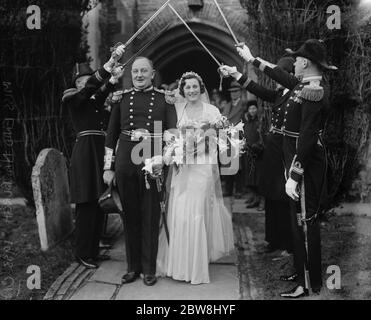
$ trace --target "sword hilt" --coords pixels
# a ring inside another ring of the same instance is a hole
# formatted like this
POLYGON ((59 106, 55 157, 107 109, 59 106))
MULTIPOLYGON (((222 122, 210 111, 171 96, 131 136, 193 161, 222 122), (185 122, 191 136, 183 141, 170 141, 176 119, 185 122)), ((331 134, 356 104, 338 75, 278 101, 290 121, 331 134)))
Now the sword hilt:
POLYGON ((246 44, 243 42, 238 42, 240 43, 236 43, 235 46, 240 48, 244 48, 242 47, 246 44))

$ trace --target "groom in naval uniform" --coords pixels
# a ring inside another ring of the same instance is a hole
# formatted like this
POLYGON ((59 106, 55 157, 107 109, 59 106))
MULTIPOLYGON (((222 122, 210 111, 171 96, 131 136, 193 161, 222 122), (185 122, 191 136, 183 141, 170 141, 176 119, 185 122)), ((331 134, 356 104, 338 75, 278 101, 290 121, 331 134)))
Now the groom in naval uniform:
POLYGON ((286 49, 295 59, 295 77, 275 66, 259 58, 255 59, 246 45, 237 49, 243 58, 257 67, 274 80, 280 83, 285 87, 290 89, 290 96, 285 106, 284 118, 281 129, 284 136, 283 143, 283 149, 286 179, 285 190, 290 199, 290 206, 293 240, 294 262, 296 273, 287 277, 289 281, 296 281, 297 285, 291 291, 280 293, 283 298, 297 298, 307 295, 310 289, 314 292, 319 292, 322 287, 320 226, 318 216, 325 193, 326 169, 326 157, 322 139, 322 133, 329 104, 329 91, 322 77, 325 70, 337 70, 335 66, 328 64, 325 44, 321 40, 309 39, 296 51, 286 49))
MULTIPOLYGON (((135 163, 135 154, 138 144, 144 142, 143 137, 139 137, 143 132, 146 136, 147 146, 153 150, 156 143, 161 137, 164 130, 176 127, 177 116, 174 106, 166 103, 164 92, 155 88, 152 83, 155 73, 152 63, 147 57, 137 57, 132 66, 131 73, 133 86, 130 90, 125 90, 121 102, 113 106, 107 133, 106 146, 104 181, 109 184, 115 179, 123 206, 124 214, 125 237, 128 271, 122 278, 123 285, 134 281, 142 274, 144 275, 143 281, 145 285, 154 285, 156 281, 156 262, 158 245, 160 214, 160 200, 155 180, 148 179, 146 184, 143 168, 143 163, 135 163), (159 131, 155 127, 160 122, 163 130, 159 131), (116 153, 116 145, 119 140, 118 148, 116 153)), ((153 168, 156 174, 162 170, 162 163, 153 168)), ((158 153, 162 154, 161 146, 158 153)), ((155 155, 152 151, 150 157, 155 155)))

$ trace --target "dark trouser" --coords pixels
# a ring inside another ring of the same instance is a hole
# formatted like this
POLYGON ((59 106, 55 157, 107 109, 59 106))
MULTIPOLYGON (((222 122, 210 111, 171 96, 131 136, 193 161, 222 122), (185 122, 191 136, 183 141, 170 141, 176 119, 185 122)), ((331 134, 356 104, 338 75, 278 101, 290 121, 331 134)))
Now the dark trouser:
POLYGON ((308 254, 308 261, 307 268, 309 271, 309 276, 311 288, 318 291, 322 285, 321 256, 321 249, 320 226, 318 219, 316 219, 307 223, 307 237, 308 253, 306 248, 303 227, 298 225, 297 212, 300 213, 297 209, 298 202, 290 201, 291 213, 291 220, 293 241, 294 263, 295 268, 299 278, 297 280, 299 285, 305 286, 305 272, 304 272, 308 254))
MULTIPOLYGON (((300 191, 300 199, 296 202, 290 199, 290 210, 293 241, 294 263, 296 271, 299 274, 298 283, 304 287, 305 282, 304 271, 306 267, 309 271, 309 275, 311 287, 315 290, 319 290, 322 286, 320 225, 316 215, 319 211, 321 202, 324 196, 324 187, 326 167, 324 148, 317 144, 311 153, 310 158, 304 170, 304 174, 302 178, 304 182, 304 191, 302 187, 302 182, 299 183, 300 191), (298 225, 298 219, 297 214, 302 214, 302 206, 304 207, 306 219, 311 219, 307 224, 307 237, 304 236, 303 226, 298 225), (308 250, 306 250, 305 241, 307 241, 308 250), (302 198, 304 194, 304 203, 302 204, 302 198), (306 262, 308 257, 308 264, 306 262)), ((288 172, 296 151, 296 139, 285 137, 283 146, 285 155, 286 171, 288 172)))
POLYGON ((267 199, 265 201, 265 239, 273 248, 277 249, 286 250, 290 253, 292 250, 292 238, 291 229, 290 210, 290 206, 288 201, 283 201, 267 199))
POLYGON ((123 205, 126 251, 128 266, 128 272, 140 272, 147 274, 154 275, 156 271, 156 262, 158 247, 159 228, 160 216, 160 201, 155 180, 147 179, 150 184, 150 189, 146 188, 144 176, 142 169, 143 165, 134 165, 131 159, 131 151, 135 143, 130 141, 120 140, 120 142, 115 163, 116 171, 116 179, 121 200, 123 205))
POLYGON ((75 239, 75 255, 83 259, 91 258, 95 258, 99 253, 99 242, 103 226, 104 216, 103 212, 98 205, 97 200, 92 202, 82 203, 76 203, 75 239))
POLYGON ((225 176, 226 186, 226 190, 227 194, 233 195, 234 187, 235 186, 236 193, 242 193, 243 191, 243 175, 242 170, 240 170, 234 175, 227 175, 225 176))

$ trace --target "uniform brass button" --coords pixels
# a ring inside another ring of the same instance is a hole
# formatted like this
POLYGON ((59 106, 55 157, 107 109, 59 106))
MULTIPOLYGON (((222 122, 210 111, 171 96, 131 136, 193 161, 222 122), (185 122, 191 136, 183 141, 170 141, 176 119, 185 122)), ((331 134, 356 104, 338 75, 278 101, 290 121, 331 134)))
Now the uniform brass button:
POLYGON ((149 112, 152 112, 152 109, 149 109, 149 112))
POLYGON ((151 101, 150 105, 153 106, 153 103, 151 101))
POLYGON ((151 100, 154 100, 156 98, 152 97, 151 100))
POLYGON ((151 116, 148 116, 148 119, 151 119, 151 116))
POLYGON ((133 96, 131 96, 130 99, 133 99, 133 96))
POLYGON ((130 116, 131 120, 133 117, 131 114, 130 116))
POLYGON ((133 126, 135 124, 131 123, 130 122, 130 126, 133 126))
POLYGON ((128 110, 131 112, 133 112, 133 109, 128 110))
POLYGON ((96 113, 98 113, 98 110, 95 110, 96 113))
POLYGON ((130 105, 133 105, 133 102, 130 102, 130 105))
POLYGON ((150 123, 147 123, 147 126, 150 126, 150 123))

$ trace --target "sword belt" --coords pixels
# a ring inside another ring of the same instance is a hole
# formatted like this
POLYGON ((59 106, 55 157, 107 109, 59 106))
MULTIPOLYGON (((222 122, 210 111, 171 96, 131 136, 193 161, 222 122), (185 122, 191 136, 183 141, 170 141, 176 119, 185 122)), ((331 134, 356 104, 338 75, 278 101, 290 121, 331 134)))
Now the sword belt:
POLYGON ((102 136, 106 136, 106 132, 99 130, 86 130, 84 131, 78 132, 76 136, 76 139, 80 138, 80 137, 92 135, 102 136))
POLYGON ((128 137, 133 141, 138 141, 142 138, 146 139, 149 138, 161 138, 162 140, 162 133, 152 133, 147 131, 133 130, 123 130, 122 129, 121 134, 128 137))
MULTIPOLYGON (((282 129, 280 130, 283 135, 286 136, 296 138, 300 137, 299 136, 299 132, 295 132, 284 129, 282 129)), ((318 133, 319 137, 323 136, 322 135, 322 131, 321 129, 318 133)))

